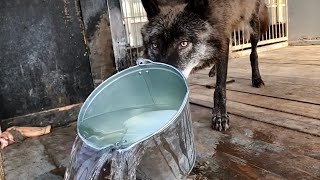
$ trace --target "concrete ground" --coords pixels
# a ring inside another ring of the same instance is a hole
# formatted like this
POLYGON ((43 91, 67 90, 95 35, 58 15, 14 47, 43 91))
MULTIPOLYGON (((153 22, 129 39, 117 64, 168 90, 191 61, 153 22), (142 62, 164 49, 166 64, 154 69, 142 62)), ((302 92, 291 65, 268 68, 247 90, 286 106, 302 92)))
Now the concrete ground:
MULTIPOLYGON (((211 130, 211 109, 195 105, 191 105, 196 147, 197 151, 197 163, 191 175, 196 180, 227 179, 290 179, 295 176, 307 179, 319 179, 320 175, 320 156, 319 152, 320 144, 320 137, 316 137, 311 135, 256 121, 232 115, 232 128, 226 132, 219 132, 211 130)), ((75 136, 75 123, 66 127, 54 129, 51 134, 36 138, 26 139, 23 143, 11 145, 2 151, 4 162, 4 168, 6 176, 6 180, 62 180, 70 157, 70 153, 75 136)))
POLYGON ((51 131, 53 132, 48 135, 36 138, 31 138, 27 139, 20 144, 14 144, 2 150, 2 154, 4 159, 4 167, 6 178, 6 180, 58 180, 63 179, 64 172, 67 165, 69 161, 69 156, 74 140, 76 136, 76 124, 74 123, 66 127, 54 129, 51 131))
MULTIPOLYGON (((216 179, 320 179, 320 80, 320 46, 308 47, 289 47, 268 52, 260 53, 260 60, 261 70, 266 86, 259 89, 251 88, 251 77, 248 57, 230 61, 229 77, 236 82, 227 85, 228 110, 231 122, 231 128, 226 132, 219 132, 211 130, 211 111, 213 90, 206 87, 212 84, 206 70, 190 77, 190 102, 198 105, 191 105, 192 116, 197 154, 197 163, 191 174, 196 180, 216 179)), ((4 162, 4 168, 7 180, 56 180, 63 179, 64 172, 69 160, 69 156, 76 133, 75 123, 66 127, 53 129, 51 134, 40 137, 27 139, 23 143, 11 145, 2 151, 4 162)))

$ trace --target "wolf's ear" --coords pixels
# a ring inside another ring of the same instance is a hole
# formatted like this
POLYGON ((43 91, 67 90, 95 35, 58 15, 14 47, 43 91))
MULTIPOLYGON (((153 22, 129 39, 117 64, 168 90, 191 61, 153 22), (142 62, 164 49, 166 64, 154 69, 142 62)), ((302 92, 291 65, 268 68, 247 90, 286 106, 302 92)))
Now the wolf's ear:
POLYGON ((142 0, 142 3, 145 10, 147 14, 149 20, 160 13, 160 9, 159 6, 157 2, 157 0, 142 0))
POLYGON ((186 11, 194 13, 198 15, 202 18, 205 19, 208 17, 209 13, 209 4, 208 0, 187 0, 188 3, 185 9, 186 11))

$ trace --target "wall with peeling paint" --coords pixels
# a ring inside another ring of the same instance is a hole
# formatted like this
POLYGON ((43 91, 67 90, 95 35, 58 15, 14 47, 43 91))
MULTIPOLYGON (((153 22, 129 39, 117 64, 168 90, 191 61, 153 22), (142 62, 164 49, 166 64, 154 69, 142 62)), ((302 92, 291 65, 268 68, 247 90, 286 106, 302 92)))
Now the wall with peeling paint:
POLYGON ((90 52, 89 56, 91 64, 91 69, 95 87, 111 76, 116 72, 114 55, 112 45, 112 41, 110 28, 109 15, 106 0, 96 0, 92 1, 88 0, 80 0, 82 16, 83 18, 85 33, 85 35, 90 52))
POLYGON ((77 0, 12 0, 1 2, 0 7, 0 96, 0 118, 4 119, 41 111, 78 103, 83 102, 93 89, 93 83, 91 75, 90 66, 88 55, 82 32, 79 5, 77 0))

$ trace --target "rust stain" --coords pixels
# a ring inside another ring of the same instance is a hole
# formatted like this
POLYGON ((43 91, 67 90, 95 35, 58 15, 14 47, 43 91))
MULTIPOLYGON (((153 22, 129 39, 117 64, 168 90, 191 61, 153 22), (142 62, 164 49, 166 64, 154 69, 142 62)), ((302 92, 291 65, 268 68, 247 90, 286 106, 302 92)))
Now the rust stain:
POLYGON ((262 141, 261 140, 268 143, 272 143, 271 144, 276 142, 277 141, 275 137, 272 133, 269 133, 269 134, 258 131, 254 131, 253 134, 253 138, 257 140, 258 140, 262 141))
POLYGON ((83 35, 83 39, 86 46, 87 48, 88 46, 88 44, 87 39, 85 34, 85 30, 83 20, 82 13, 80 5, 80 1, 78 0, 76 0, 75 3, 76 11, 80 27, 82 35, 83 35))
MULTIPOLYGON (((74 2, 75 4, 77 14, 80 28, 81 33, 83 37, 83 41, 86 47, 86 49, 89 53, 90 55, 90 49, 88 47, 88 42, 85 31, 83 20, 80 4, 80 1, 78 0, 74 2)), ((87 52, 85 52, 84 56, 87 56, 87 52)))
POLYGON ((68 1, 70 0, 64 0, 64 13, 65 23, 66 25, 68 21, 69 22, 71 18, 68 8, 70 2, 68 1))
POLYGON ((229 154, 221 152, 220 152, 216 155, 221 156, 223 156, 227 157, 228 161, 229 161, 228 165, 230 169, 235 170, 233 171, 238 172, 241 174, 245 176, 249 179, 260 179, 262 178, 259 174, 258 175, 256 170, 249 166, 248 167, 247 161, 246 161, 235 156, 233 156, 229 154))
POLYGON ((110 28, 109 24, 108 13, 105 13, 101 15, 99 24, 97 25, 97 29, 92 37, 90 37, 88 47, 89 45, 90 51, 90 58, 92 70, 92 73, 95 81, 95 85, 98 85, 111 76, 116 72, 113 55, 112 40, 110 28))

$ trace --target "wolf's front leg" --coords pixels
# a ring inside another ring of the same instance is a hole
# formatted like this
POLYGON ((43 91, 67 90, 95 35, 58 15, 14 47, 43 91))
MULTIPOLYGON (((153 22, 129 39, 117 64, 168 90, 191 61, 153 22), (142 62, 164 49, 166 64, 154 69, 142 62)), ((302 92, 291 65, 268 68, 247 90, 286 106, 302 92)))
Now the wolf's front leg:
POLYGON ((213 113, 212 124, 212 128, 219 131, 226 130, 229 128, 229 118, 227 113, 226 104, 226 82, 227 78, 228 62, 229 49, 229 45, 225 45, 220 54, 218 61, 216 65, 216 86, 214 94, 214 104, 213 113))

